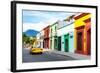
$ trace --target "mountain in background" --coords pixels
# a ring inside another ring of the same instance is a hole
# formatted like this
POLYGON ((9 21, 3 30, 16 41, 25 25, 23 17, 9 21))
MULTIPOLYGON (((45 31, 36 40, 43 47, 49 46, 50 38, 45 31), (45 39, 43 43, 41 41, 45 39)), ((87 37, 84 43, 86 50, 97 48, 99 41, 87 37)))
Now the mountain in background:
POLYGON ((30 29, 25 32, 23 33, 27 36, 32 37, 38 35, 36 34, 40 32, 32 29, 30 29))

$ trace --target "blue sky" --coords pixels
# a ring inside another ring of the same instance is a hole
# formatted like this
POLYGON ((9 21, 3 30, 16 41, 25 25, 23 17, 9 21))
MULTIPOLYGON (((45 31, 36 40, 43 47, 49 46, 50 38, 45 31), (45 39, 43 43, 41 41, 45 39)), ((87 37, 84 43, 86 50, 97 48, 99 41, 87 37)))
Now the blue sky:
POLYGON ((59 20, 63 20, 67 17, 73 14, 75 13, 73 13, 69 12, 71 13, 67 12, 60 12, 56 11, 58 12, 50 11, 37 11, 27 10, 23 10, 23 23, 37 23, 44 22, 44 23, 51 19, 54 19, 55 18, 59 20))
POLYGON ((77 14, 75 13, 68 12, 54 11, 41 11, 27 10, 23 10, 23 32, 28 31, 26 30, 32 29, 38 31, 40 31, 45 27, 49 25, 51 25, 57 21, 59 20, 63 20, 70 16, 70 15, 77 14))

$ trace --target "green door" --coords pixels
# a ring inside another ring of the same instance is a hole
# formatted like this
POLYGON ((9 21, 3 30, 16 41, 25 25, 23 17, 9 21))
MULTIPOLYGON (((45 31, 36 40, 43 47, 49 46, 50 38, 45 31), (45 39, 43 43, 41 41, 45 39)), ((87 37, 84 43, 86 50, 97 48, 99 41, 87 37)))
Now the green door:
POLYGON ((54 49, 58 50, 57 49, 57 38, 55 38, 54 41, 54 49))
POLYGON ((65 43, 64 44, 65 48, 65 52, 69 52, 69 34, 68 34, 64 36, 65 43))
POLYGON ((61 37, 58 37, 58 51, 61 51, 61 37))

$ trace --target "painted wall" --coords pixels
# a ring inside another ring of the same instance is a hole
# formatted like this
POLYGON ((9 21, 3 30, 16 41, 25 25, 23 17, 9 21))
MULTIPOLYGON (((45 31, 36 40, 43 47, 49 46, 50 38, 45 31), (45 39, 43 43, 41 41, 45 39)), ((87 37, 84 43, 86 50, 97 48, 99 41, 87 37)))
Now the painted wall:
POLYGON ((74 46, 74 23, 72 23, 70 24, 65 26, 57 30, 57 36, 61 36, 61 43, 62 43, 61 47, 61 51, 65 51, 65 44, 64 35, 69 34, 69 42, 68 40, 69 46, 69 52, 74 52, 74 48, 75 50, 74 46), (73 37, 73 38, 70 38, 71 34, 73 37))
POLYGON ((44 38, 49 38, 50 28, 48 25, 47 27, 46 27, 42 30, 44 30, 44 38))
MULTIPOLYGON (((75 49, 74 44, 74 31, 73 31, 69 33, 65 33, 68 34, 69 34, 68 40, 70 41, 68 41, 69 45, 69 52, 74 52, 75 49)), ((62 35, 61 40, 62 38, 62 49, 60 50, 65 51, 65 35, 62 35)))
POLYGON ((49 40, 50 28, 50 26, 48 26, 43 29, 44 31, 44 36, 43 47, 47 49, 49 49, 49 45, 50 47, 49 42, 50 38, 49 40))
POLYGON ((61 51, 65 51, 64 43, 65 45, 64 39, 64 35, 62 35, 61 38, 61 43, 62 43, 61 47, 61 51))
POLYGON ((75 49, 74 44, 74 31, 72 31, 69 36, 69 52, 74 52, 75 49))
POLYGON ((40 35, 41 47, 42 49, 43 47, 43 43, 44 35, 44 31, 43 30, 39 32, 42 34, 40 35))
POLYGON ((54 44, 55 46, 54 42, 55 43, 54 41, 56 35, 57 37, 57 23, 55 22, 54 24, 50 25, 50 47, 53 51, 54 49, 54 44), (52 43, 51 41, 52 39, 52 43))
POLYGON ((56 50, 58 48, 55 48, 55 44, 58 44, 56 43, 55 42, 55 38, 53 37, 51 38, 50 39, 50 49, 52 50, 56 50), (52 41, 51 42, 51 40, 52 40, 52 41))
MULTIPOLYGON (((91 18, 91 14, 87 13, 89 14, 83 15, 85 16, 79 17, 77 20, 75 16, 75 21, 74 25, 75 31, 74 30, 75 33, 74 34, 75 38, 74 36, 75 40, 74 39, 75 43, 75 45, 74 45, 76 49, 77 47, 77 43, 76 43, 77 41, 76 36, 77 38, 76 32, 77 32, 76 28, 79 27, 84 26, 84 33, 83 31, 84 36, 83 41, 84 45, 82 46, 84 46, 83 50, 83 54, 86 54, 87 48, 87 41, 86 43, 87 39, 87 34, 86 36, 87 32, 87 26, 88 24, 85 23, 85 20, 87 20, 91 18)), ((89 27, 91 23, 89 21, 89 25, 89 27)), ((84 12, 83 14, 79 14, 81 15, 85 14, 84 12)))
POLYGON ((76 19, 74 24, 76 24, 74 26, 76 27, 74 28, 79 27, 85 25, 84 19, 85 20, 89 18, 90 18, 91 14, 89 14, 87 15, 82 17, 78 19, 76 19))
POLYGON ((36 35, 38 43, 38 46, 41 48, 43 48, 43 43, 44 35, 44 31, 42 30, 41 29, 40 33, 39 33, 36 35))
POLYGON ((41 40, 40 42, 41 33, 39 33, 36 35, 37 39, 37 43, 36 47, 41 47, 41 40))
POLYGON ((57 23, 55 23, 51 25, 50 28, 50 37, 56 36, 57 34, 57 23))
POLYGON ((65 35, 65 34, 69 32, 74 31, 74 23, 73 23, 69 25, 57 30, 57 36, 65 35))

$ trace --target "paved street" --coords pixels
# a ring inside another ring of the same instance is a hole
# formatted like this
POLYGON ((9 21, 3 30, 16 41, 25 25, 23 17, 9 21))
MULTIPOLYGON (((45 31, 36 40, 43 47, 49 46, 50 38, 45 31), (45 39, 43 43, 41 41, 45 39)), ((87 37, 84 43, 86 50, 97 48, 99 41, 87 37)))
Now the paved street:
POLYGON ((63 61, 72 60, 76 60, 74 58, 67 56, 58 54, 51 52, 48 51, 47 53, 47 51, 42 53, 43 54, 39 54, 31 55, 29 52, 29 50, 23 49, 23 60, 21 61, 26 62, 39 62, 52 61, 63 61))

